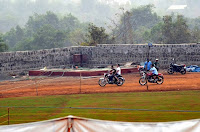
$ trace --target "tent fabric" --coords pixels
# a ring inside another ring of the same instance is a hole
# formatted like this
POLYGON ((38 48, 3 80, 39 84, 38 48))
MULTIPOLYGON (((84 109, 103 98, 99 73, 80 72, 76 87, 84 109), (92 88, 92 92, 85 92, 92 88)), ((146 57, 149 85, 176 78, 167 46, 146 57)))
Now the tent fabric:
POLYGON ((200 67, 196 65, 189 65, 191 66, 187 66, 186 71, 191 72, 200 72, 200 67))
POLYGON ((83 118, 73 116, 69 116, 67 117, 61 118, 39 122, 31 123, 20 124, 14 125, 10 125, 0 126, 0 132, 112 132, 147 132, 145 131, 152 132, 199 132, 200 130, 200 119, 172 122, 126 122, 108 121, 91 119, 83 118))
POLYGON ((39 122, 32 123, 18 124, 14 125, 10 125, 0 126, 0 132, 67 132, 68 128, 68 122, 67 118, 61 118, 59 119, 51 120, 39 122))

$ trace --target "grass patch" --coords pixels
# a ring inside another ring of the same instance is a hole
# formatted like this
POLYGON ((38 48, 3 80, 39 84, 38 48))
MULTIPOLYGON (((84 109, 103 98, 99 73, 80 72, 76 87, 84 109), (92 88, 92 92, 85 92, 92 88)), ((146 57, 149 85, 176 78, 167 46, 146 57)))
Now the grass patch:
MULTIPOLYGON (((10 122, 11 124, 37 121, 44 120, 71 115, 90 118, 106 120, 122 121, 137 122, 157 122, 174 121, 192 119, 200 118, 200 112, 166 112, 144 111, 139 111, 117 110, 108 110, 86 109, 77 109, 55 108, 36 108, 41 106, 58 107, 83 107, 114 108, 137 109, 164 110, 187 110, 200 111, 200 91, 174 91, 170 92, 148 92, 126 93, 87 94, 66 95, 30 97, 6 98, 0 99, 0 106, 27 106, 33 108, 10 108, 10 122)), ((0 116, 7 114, 7 108, 0 108, 0 116)), ((4 117, 0 119, 0 123, 8 119, 4 117)))

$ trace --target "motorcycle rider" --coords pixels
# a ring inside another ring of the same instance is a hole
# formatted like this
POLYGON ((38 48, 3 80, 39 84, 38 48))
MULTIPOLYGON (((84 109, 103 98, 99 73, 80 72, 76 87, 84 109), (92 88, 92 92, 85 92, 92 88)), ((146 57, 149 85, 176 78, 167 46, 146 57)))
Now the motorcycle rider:
POLYGON ((116 74, 114 76, 117 81, 119 81, 118 76, 121 75, 121 71, 120 64, 117 64, 116 74))
POLYGON ((115 70, 113 65, 111 65, 110 76, 109 77, 109 81, 112 82, 114 75, 115 77, 116 71, 117 70, 115 70))
POLYGON ((158 72, 154 65, 152 63, 150 71, 152 72, 152 75, 151 75, 153 78, 155 82, 157 75, 158 77, 158 72))
POLYGON ((117 72, 116 70, 117 75, 121 75, 121 71, 120 64, 117 64, 117 72))

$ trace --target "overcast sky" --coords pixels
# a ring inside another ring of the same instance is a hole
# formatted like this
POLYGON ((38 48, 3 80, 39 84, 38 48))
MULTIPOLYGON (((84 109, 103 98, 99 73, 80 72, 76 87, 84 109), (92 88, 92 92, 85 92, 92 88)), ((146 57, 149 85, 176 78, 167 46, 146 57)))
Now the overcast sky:
POLYGON ((121 6, 125 8, 126 10, 130 10, 131 8, 135 8, 142 5, 153 4, 155 5, 154 11, 160 16, 168 15, 173 12, 177 13, 182 14, 187 17, 195 18, 200 16, 200 0, 0 0, 0 25, 7 25, 2 28, 0 26, 0 31, 4 32, 11 28, 16 26, 17 24, 24 25, 27 21, 29 16, 31 16, 35 13, 41 14, 45 14, 47 10, 58 14, 63 15, 70 13, 76 17, 80 20, 84 22, 93 22, 99 26, 103 26, 106 23, 108 23, 110 18, 114 19, 113 18, 115 13, 120 13, 119 7, 121 6), (175 10, 173 6, 169 11, 169 8, 172 5, 187 5, 185 6, 180 6, 184 9, 179 10, 175 10), (89 4, 93 3, 98 4, 97 1, 102 3, 105 5, 100 5, 92 6, 89 4), (81 4, 82 1, 82 6, 81 4))

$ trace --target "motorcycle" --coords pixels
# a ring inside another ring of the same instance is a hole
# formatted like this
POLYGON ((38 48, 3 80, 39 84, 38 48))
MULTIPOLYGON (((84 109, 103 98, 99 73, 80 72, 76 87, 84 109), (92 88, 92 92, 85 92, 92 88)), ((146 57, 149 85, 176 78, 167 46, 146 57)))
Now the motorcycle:
POLYGON ((104 78, 100 78, 98 82, 98 84, 102 87, 103 87, 107 84, 116 84, 118 86, 122 86, 124 84, 125 80, 121 75, 117 75, 115 76, 119 79, 117 80, 114 76, 112 80, 109 80, 109 74, 108 73, 104 73, 104 78))
POLYGON ((182 74, 186 74, 186 65, 182 64, 183 65, 179 65, 171 63, 169 69, 168 67, 168 72, 167 70, 168 74, 173 74, 175 72, 180 72, 182 74))
POLYGON ((138 70, 141 77, 142 76, 144 72, 145 71, 144 66, 138 66, 138 70))
POLYGON ((140 85, 146 85, 148 80, 149 83, 154 83, 161 84, 165 81, 164 80, 163 74, 159 73, 158 74, 155 78, 154 80, 154 76, 153 78, 151 71, 150 73, 143 72, 143 74, 141 78, 139 80, 140 85))

